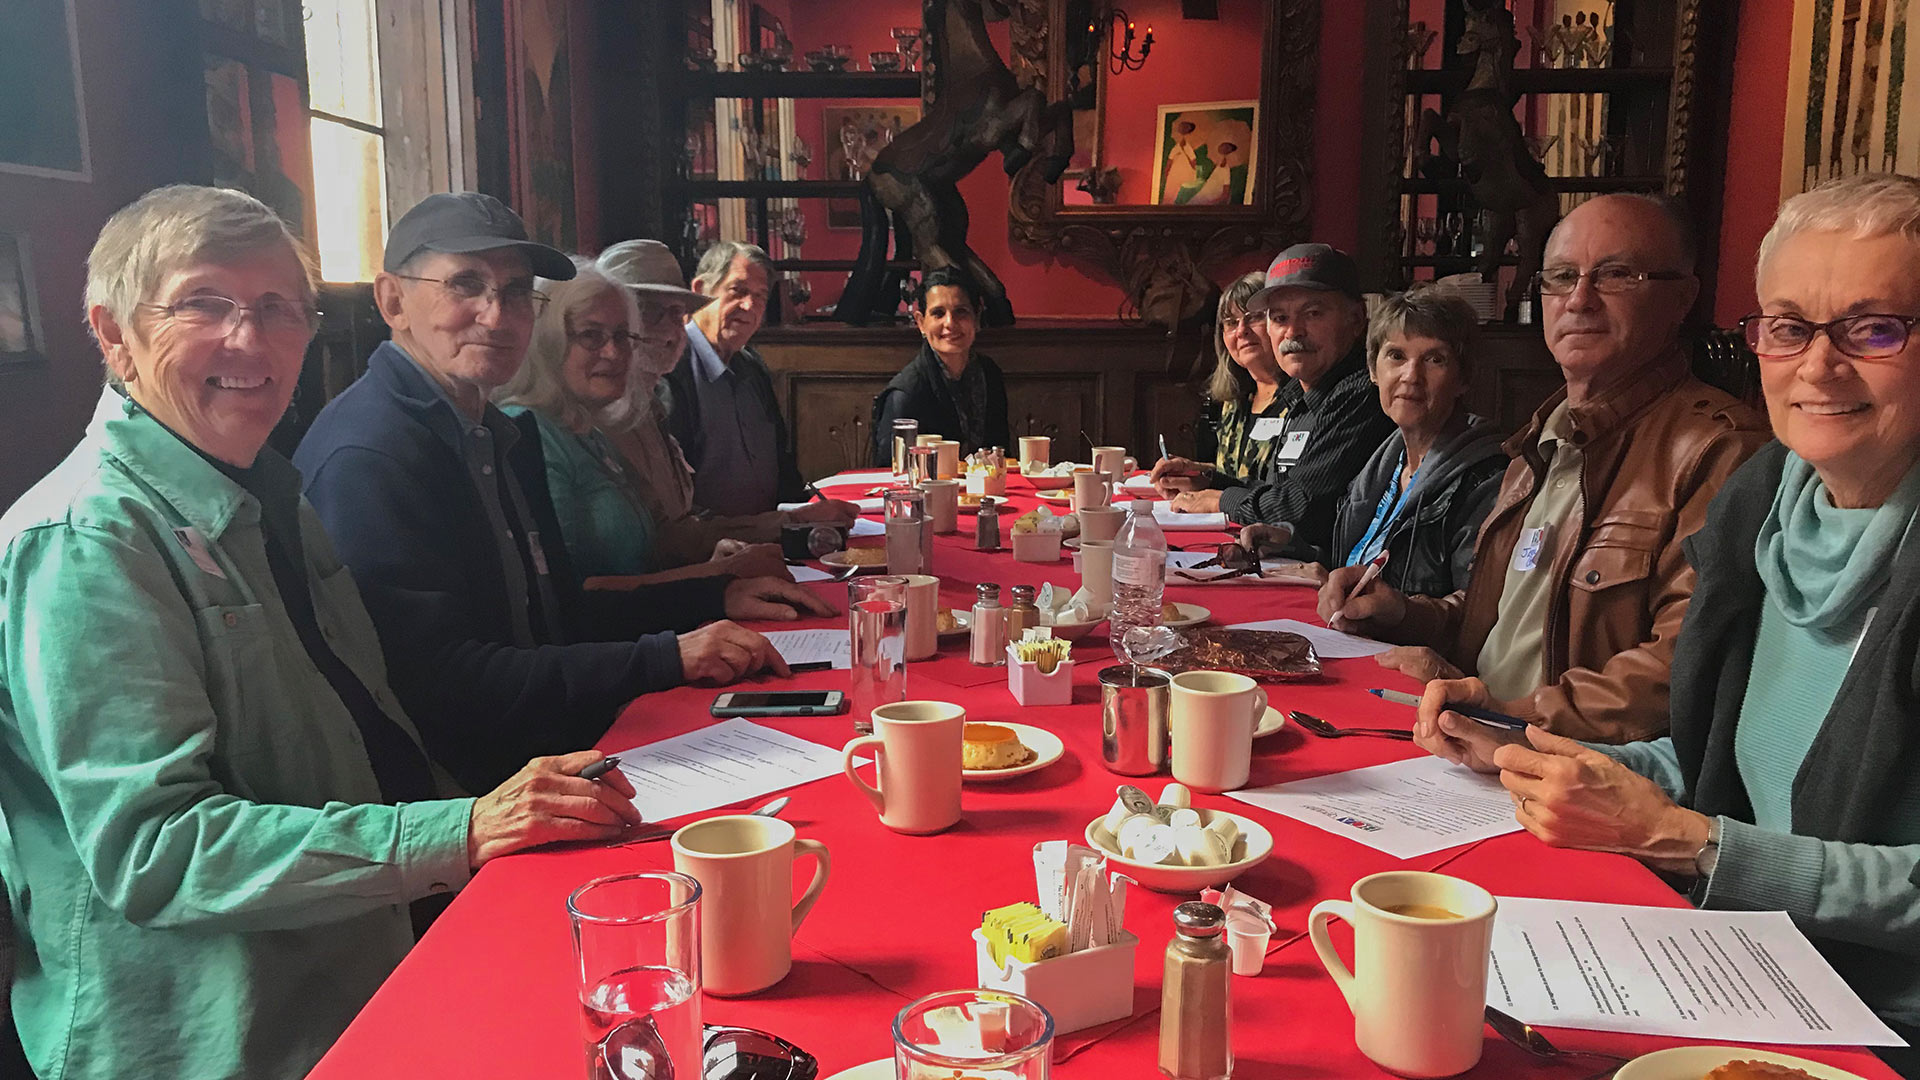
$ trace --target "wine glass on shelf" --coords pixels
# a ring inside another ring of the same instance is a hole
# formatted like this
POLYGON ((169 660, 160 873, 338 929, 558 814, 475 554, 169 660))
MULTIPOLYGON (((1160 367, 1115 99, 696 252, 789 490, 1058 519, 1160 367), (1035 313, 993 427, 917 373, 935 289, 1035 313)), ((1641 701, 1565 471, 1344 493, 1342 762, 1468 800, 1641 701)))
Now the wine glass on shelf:
POLYGON ((1467 220, 1464 212, 1449 212, 1445 217, 1443 230, 1441 236, 1444 241, 1437 254, 1448 256, 1458 256, 1466 254, 1469 238, 1467 220))
POLYGON ((1414 220, 1415 255, 1433 255, 1437 252, 1435 246, 1438 233, 1438 223, 1433 216, 1419 216, 1414 220))
POLYGON ((845 117, 838 132, 846 162, 848 179, 861 180, 865 172, 864 152, 865 137, 851 117, 845 117))

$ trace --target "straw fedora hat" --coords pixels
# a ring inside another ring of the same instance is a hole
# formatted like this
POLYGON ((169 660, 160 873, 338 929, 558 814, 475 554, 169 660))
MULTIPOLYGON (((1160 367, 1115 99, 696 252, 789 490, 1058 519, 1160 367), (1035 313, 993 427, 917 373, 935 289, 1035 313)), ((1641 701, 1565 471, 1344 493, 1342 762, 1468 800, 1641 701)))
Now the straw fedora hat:
POLYGON ((688 289, 677 259, 666 245, 656 240, 638 239, 617 243, 603 250, 595 261, 595 265, 611 279, 642 294, 684 301, 692 311, 705 305, 711 298, 688 289))

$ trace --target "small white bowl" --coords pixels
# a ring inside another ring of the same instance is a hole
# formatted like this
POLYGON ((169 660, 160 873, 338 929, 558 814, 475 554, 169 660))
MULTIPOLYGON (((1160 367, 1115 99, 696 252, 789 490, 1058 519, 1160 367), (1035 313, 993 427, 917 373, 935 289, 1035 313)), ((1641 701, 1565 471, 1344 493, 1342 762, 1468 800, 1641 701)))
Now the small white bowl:
POLYGON ((1071 641, 1077 641, 1090 635, 1107 620, 1103 619, 1086 622, 1055 622, 1048 627, 1055 637, 1071 641))
POLYGON ((1242 834, 1234 846, 1241 858, 1223 865, 1194 867, 1142 863, 1119 855, 1116 839, 1105 829, 1105 814, 1093 819, 1085 829, 1085 841, 1107 856, 1109 863, 1123 868, 1126 875, 1152 891, 1177 894, 1198 893, 1201 889, 1223 886, 1266 859, 1272 853, 1273 839, 1267 828, 1246 817, 1220 810, 1196 808, 1203 826, 1220 817, 1232 818, 1242 834))

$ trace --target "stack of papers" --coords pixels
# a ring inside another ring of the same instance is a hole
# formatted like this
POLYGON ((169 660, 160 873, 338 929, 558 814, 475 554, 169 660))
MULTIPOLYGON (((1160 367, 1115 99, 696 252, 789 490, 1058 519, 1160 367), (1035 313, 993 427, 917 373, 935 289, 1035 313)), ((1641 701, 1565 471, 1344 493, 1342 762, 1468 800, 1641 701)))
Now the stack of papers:
POLYGON ((845 629, 766 630, 765 635, 774 648, 789 665, 827 663, 832 670, 851 670, 850 630, 845 629))
POLYGON ((636 793, 633 803, 647 821, 655 822, 725 806, 842 772, 842 750, 823 746, 743 719, 729 719, 696 731, 620 752, 620 771, 633 783, 636 793))
MULTIPOLYGON (((1227 519, 1225 513, 1180 513, 1173 510, 1170 502, 1166 500, 1155 500, 1155 520, 1164 530, 1222 531, 1226 529, 1227 519)), ((1119 500, 1119 505, 1126 505, 1126 500, 1119 500)))

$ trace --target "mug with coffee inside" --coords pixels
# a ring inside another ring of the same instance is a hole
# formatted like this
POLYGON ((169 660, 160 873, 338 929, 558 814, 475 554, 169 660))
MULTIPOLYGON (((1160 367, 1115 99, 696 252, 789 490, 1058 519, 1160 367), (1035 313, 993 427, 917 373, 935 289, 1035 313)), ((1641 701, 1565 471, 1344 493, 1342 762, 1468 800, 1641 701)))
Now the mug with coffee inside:
POLYGON ((1496 900, 1486 889, 1456 877, 1419 871, 1391 871, 1363 877, 1352 886, 1351 901, 1323 900, 1312 909, 1307 927, 1314 947, 1354 1013, 1356 1046, 1369 1058, 1388 1071, 1407 1077, 1436 1078, 1464 1073, 1478 1062, 1482 1048, 1486 984, 1496 900), (1354 965, 1349 971, 1332 944, 1327 927, 1334 916, 1351 924, 1354 936, 1354 965))

